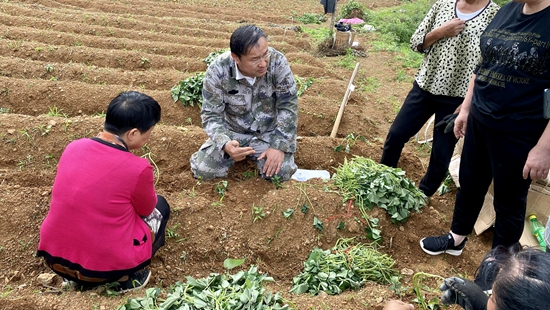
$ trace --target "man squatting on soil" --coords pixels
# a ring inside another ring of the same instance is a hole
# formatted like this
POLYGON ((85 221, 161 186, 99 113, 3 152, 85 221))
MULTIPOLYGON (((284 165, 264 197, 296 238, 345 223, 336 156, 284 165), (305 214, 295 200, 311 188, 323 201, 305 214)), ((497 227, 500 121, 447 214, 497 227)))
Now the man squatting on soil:
POLYGON ((276 175, 283 181, 289 180, 297 169, 294 159, 296 148, 296 141, 298 110, 298 101, 296 84, 288 62, 283 54, 268 46, 266 36, 261 29, 253 25, 244 25, 234 31, 230 39, 230 50, 218 56, 207 69, 203 85, 203 101, 201 113, 202 125, 209 138, 190 159, 191 169, 195 177, 209 180, 219 177, 226 177, 229 169, 234 163, 249 158, 255 160, 262 177, 269 179, 276 175))
POLYGON ((134 155, 129 151, 141 148, 149 140, 151 132, 161 118, 161 107, 153 98, 138 92, 123 92, 111 101, 107 109, 104 128, 97 137, 80 139, 72 142, 68 145, 60 158, 53 187, 50 209, 41 227, 37 256, 43 257, 47 266, 64 279, 64 284, 78 285, 88 288, 107 283, 118 282, 112 289, 122 292, 145 286, 152 274, 148 268, 154 254, 165 243, 165 229, 170 213, 169 205, 163 197, 156 194, 152 167, 148 160, 134 155))
POLYGON ((433 137, 433 144, 427 171, 418 187, 429 197, 435 193, 446 176, 450 161, 457 141, 450 128, 445 130, 438 125, 445 122, 457 109, 464 100, 470 79, 480 55, 479 38, 500 7, 490 0, 439 0, 434 4, 410 39, 411 48, 424 54, 423 62, 416 75, 414 83, 388 133, 384 146, 381 163, 396 168, 405 143, 421 129, 431 116, 435 114, 433 137))

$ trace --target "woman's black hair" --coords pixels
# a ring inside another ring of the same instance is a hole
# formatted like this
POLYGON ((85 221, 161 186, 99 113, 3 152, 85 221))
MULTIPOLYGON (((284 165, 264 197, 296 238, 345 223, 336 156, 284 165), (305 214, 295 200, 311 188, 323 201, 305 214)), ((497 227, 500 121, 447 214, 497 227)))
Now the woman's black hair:
POLYGON ((246 55, 251 48, 257 45, 260 38, 267 38, 263 31, 259 28, 254 25, 243 25, 237 29, 233 32, 230 38, 230 49, 233 54, 240 58, 242 55, 246 55))
POLYGON ((157 101, 151 97, 142 93, 134 91, 129 91, 121 93, 111 101, 107 109, 104 127, 105 131, 118 135, 121 135, 129 130, 136 128, 142 133, 146 132, 160 121, 161 113, 161 108, 157 101))
POLYGON ((491 251, 483 260, 489 259, 495 262, 500 268, 493 284, 493 291, 495 304, 497 310, 529 310, 550 309, 550 254, 533 248, 523 248, 517 245, 509 248, 498 247, 491 251))

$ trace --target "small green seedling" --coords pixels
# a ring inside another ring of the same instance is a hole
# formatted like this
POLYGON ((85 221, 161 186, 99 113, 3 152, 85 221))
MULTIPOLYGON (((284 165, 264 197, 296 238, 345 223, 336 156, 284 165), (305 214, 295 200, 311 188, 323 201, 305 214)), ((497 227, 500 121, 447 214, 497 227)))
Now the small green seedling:
POLYGON ((322 231, 324 230, 323 225, 323 224, 315 215, 313 223, 313 227, 314 227, 319 230, 322 231))
POLYGON ((290 208, 285 211, 283 211, 283 216, 287 219, 291 217, 293 215, 294 211, 294 210, 290 208))
POLYGON ((351 148, 355 145, 357 140, 360 140, 364 142, 367 142, 366 138, 365 138, 361 135, 354 136, 354 134, 350 132, 343 140, 341 144, 340 144, 334 148, 335 151, 340 152, 345 151, 346 153, 350 153, 351 148))
POLYGON ((220 195, 220 200, 218 201, 222 202, 228 189, 228 182, 225 180, 218 182, 215 187, 215 191, 220 195))
POLYGON ((263 207, 259 206, 255 206, 254 203, 252 209, 253 223, 254 223, 258 220, 259 220, 263 219, 266 215, 265 210, 264 212, 263 207))
POLYGON ((280 177, 281 176, 276 175, 271 178, 271 179, 272 184, 276 187, 274 188, 277 189, 283 188, 282 181, 280 177))

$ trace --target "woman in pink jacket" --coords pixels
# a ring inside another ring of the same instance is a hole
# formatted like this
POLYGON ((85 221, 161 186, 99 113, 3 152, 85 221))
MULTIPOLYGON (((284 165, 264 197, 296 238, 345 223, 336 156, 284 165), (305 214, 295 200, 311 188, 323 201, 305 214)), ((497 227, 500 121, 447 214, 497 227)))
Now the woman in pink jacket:
POLYGON ((93 138, 85 138, 70 142, 59 161, 57 173, 53 187, 50 210, 41 227, 37 256, 42 257, 50 268, 65 279, 85 287, 91 287, 114 282, 113 288, 122 292, 145 286, 152 273, 147 268, 153 255, 164 243, 164 233, 170 210, 166 200, 155 193, 153 169, 148 160, 134 155, 129 151, 145 146, 154 127, 160 121, 161 107, 153 98, 138 92, 123 92, 112 100, 108 107, 103 131, 93 138))

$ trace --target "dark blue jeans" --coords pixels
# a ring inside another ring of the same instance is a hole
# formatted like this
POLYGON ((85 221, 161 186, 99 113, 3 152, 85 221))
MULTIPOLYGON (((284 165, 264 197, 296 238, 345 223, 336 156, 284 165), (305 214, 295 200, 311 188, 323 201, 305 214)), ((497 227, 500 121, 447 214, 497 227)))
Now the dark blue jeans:
MULTIPOLYGON (((439 95, 434 95, 421 89, 415 81, 411 90, 405 100, 388 133, 384 146, 381 163, 396 168, 404 146, 423 126, 428 121, 431 116, 435 114, 435 119, 434 124, 436 124, 449 114, 453 114, 456 109, 462 102, 464 98, 439 95)), ((435 129, 433 133, 433 141, 429 164, 427 171, 420 183, 419 188, 428 196, 433 195, 437 190, 445 178, 454 149, 457 140, 453 133, 444 134, 443 129, 435 129)))

